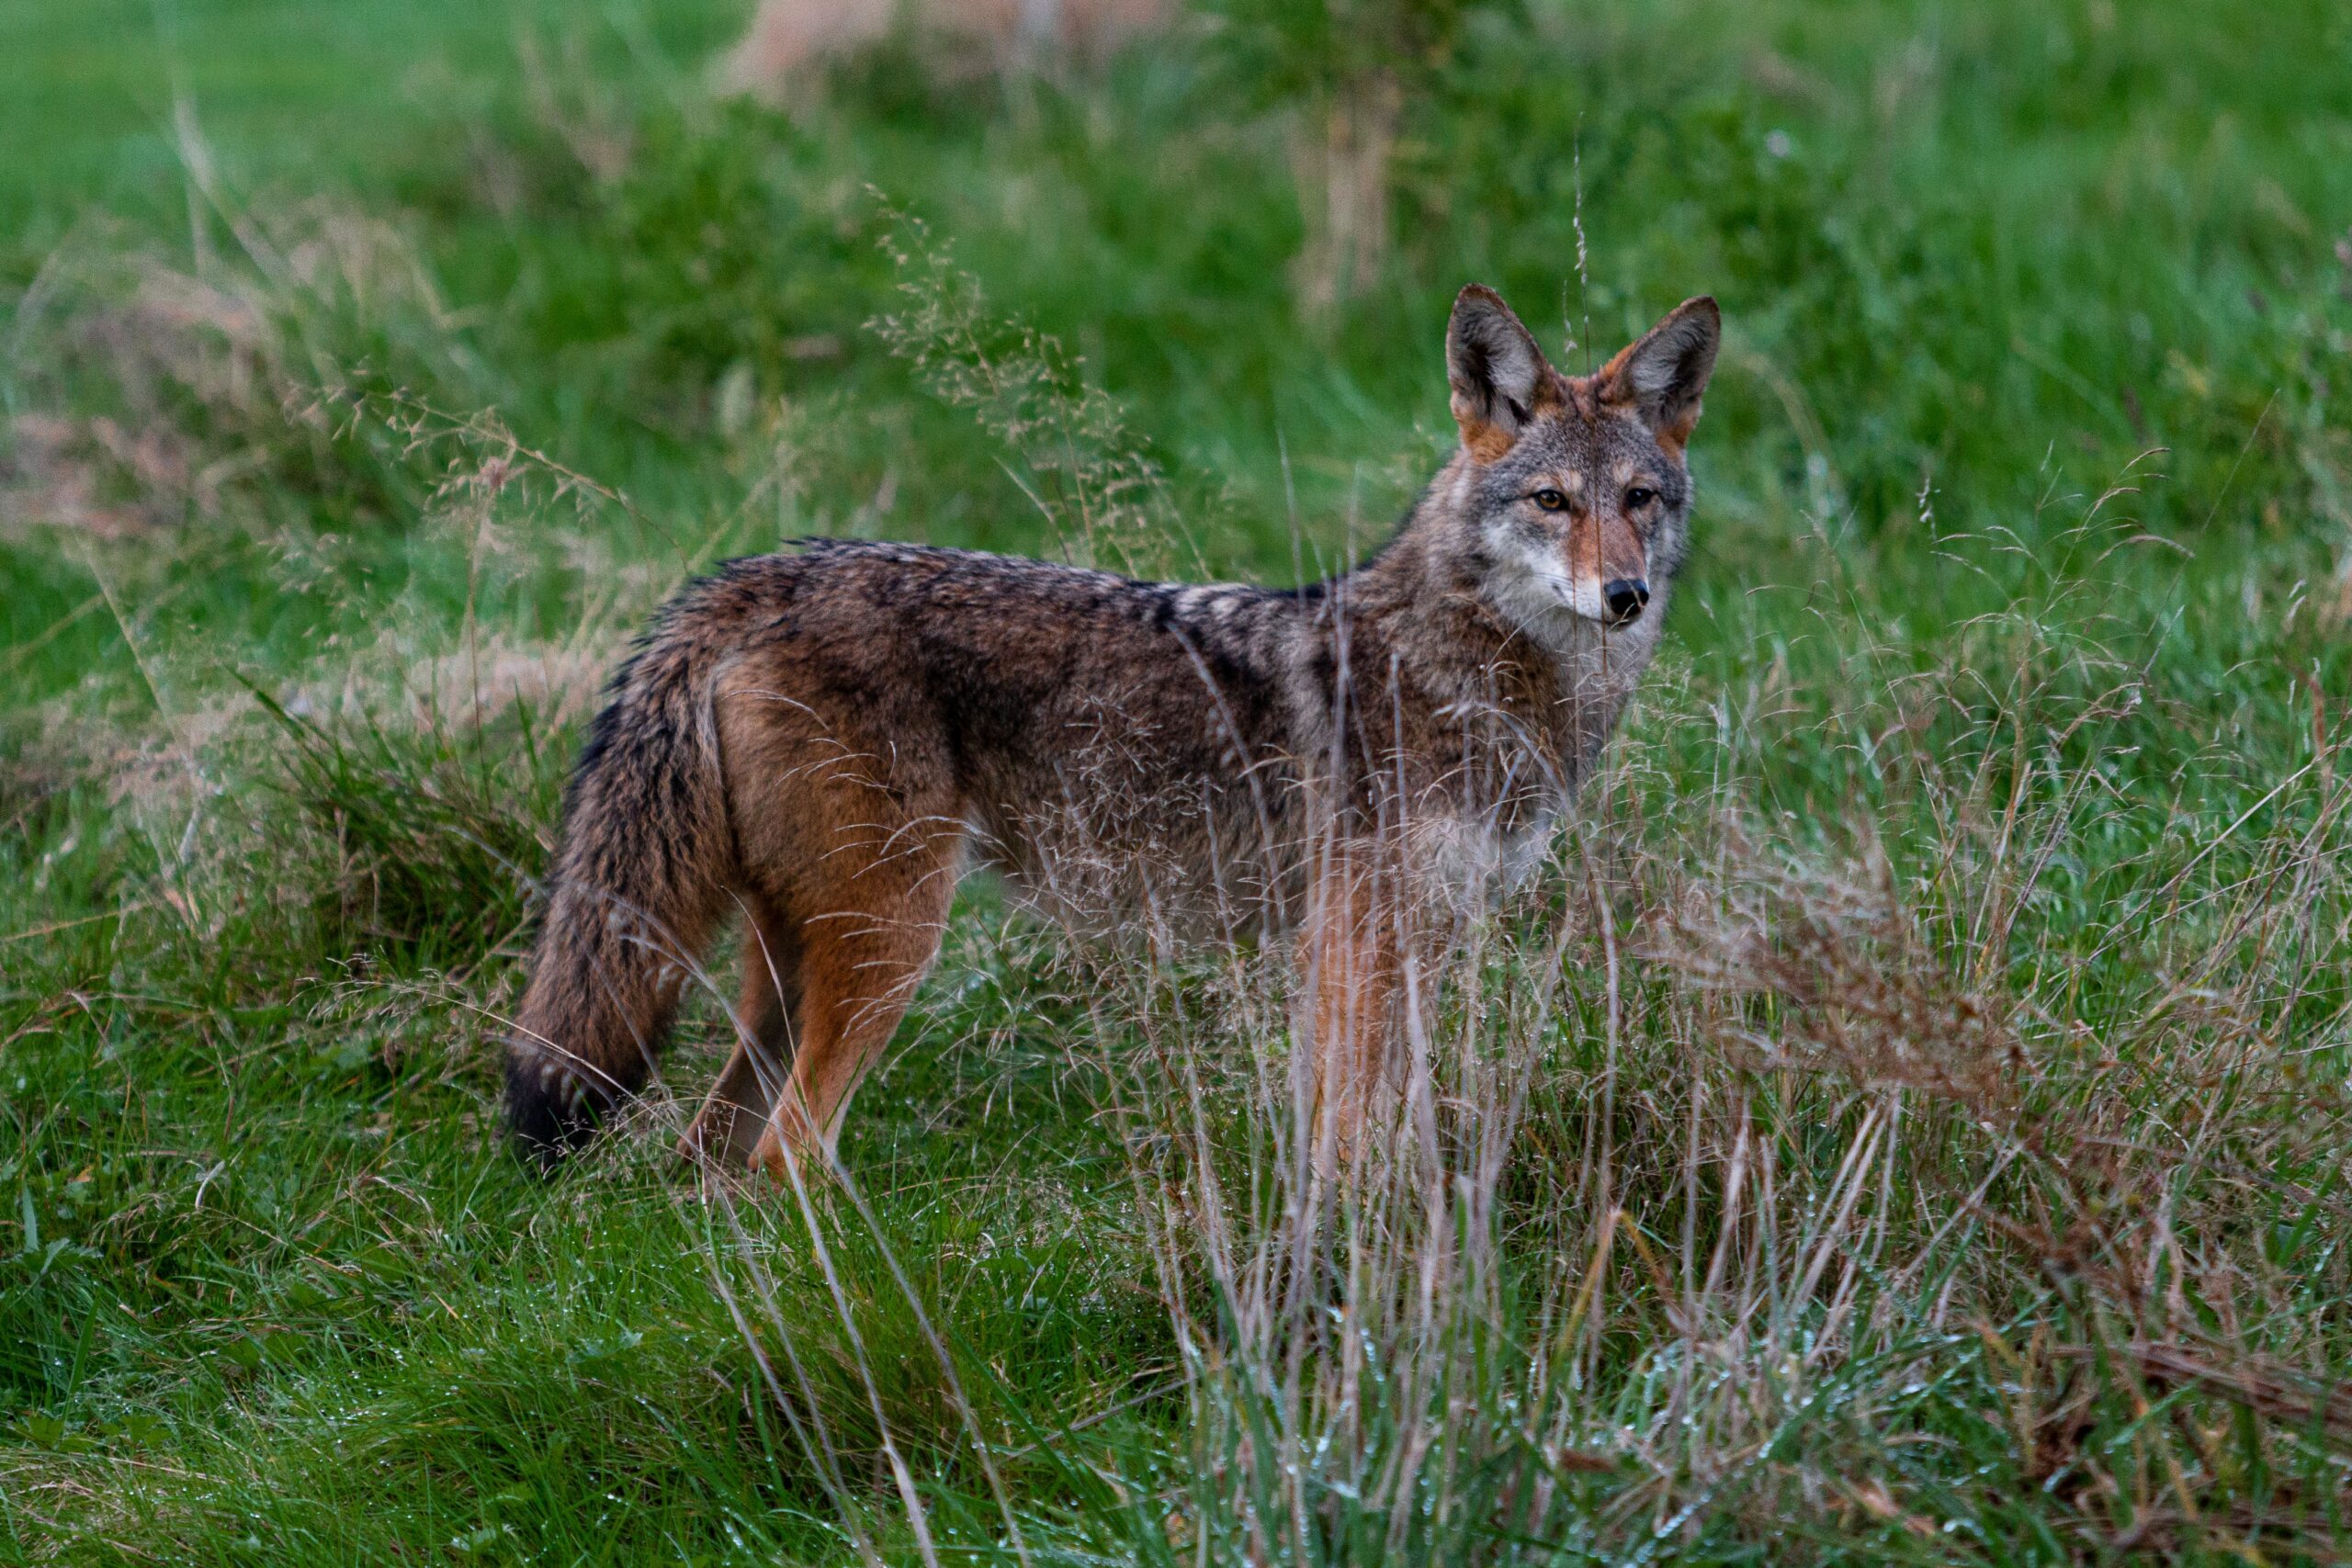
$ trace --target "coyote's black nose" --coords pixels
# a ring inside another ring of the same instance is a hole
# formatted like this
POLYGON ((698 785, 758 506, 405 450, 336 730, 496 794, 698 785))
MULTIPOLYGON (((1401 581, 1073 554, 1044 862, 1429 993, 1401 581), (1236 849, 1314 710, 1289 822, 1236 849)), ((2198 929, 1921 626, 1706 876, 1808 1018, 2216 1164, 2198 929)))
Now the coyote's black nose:
POLYGON ((1603 596, 1613 621, 1621 626, 1636 619, 1649 601, 1650 593, 1645 580, 1611 580, 1603 586, 1603 596))

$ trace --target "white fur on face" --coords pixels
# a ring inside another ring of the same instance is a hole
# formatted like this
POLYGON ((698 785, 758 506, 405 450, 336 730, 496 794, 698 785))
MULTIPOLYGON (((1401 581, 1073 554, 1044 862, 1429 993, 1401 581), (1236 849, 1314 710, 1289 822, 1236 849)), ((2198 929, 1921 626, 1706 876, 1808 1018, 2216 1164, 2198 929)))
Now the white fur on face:
POLYGON ((1499 525, 1488 531, 1491 565, 1483 586, 1491 604, 1525 635, 1560 658, 1576 660, 1596 660, 1595 670, 1609 670, 1612 678, 1637 673, 1654 653, 1661 633, 1670 584, 1653 578, 1651 601, 1637 619, 1622 626, 1611 624, 1599 573, 1580 574, 1571 570, 1562 551, 1548 541, 1530 537, 1524 530, 1499 525))
POLYGON ((1597 573, 1589 576, 1579 575, 1573 578, 1569 602, 1571 609, 1578 615, 1589 620, 1607 622, 1611 617, 1605 604, 1601 580, 1597 573))
MULTIPOLYGON (((1489 528, 1488 547, 1491 563, 1485 585, 1491 601, 1511 622, 1538 636, 1546 624, 1565 614, 1586 615, 1577 604, 1577 583, 1556 548, 1508 525, 1489 528)), ((1598 604, 1598 582, 1592 584, 1593 602, 1598 604)))
POLYGON ((1505 525, 1489 530, 1489 547, 1494 565, 1488 575, 1487 587, 1498 609, 1532 632, 1543 621, 1565 612, 1587 621, 1604 623, 1610 619, 1599 573, 1572 570, 1561 547, 1552 541, 1529 536, 1524 530, 1505 525))

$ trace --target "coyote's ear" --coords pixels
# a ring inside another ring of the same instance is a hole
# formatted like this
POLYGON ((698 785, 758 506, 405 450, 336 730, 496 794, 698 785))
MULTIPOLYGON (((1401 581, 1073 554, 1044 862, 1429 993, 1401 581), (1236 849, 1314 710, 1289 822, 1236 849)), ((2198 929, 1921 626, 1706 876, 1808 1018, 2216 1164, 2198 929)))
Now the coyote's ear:
POLYGON ((1465 446, 1480 461, 1492 461, 1508 451, 1536 409, 1556 400, 1554 372, 1532 335, 1496 292, 1474 284, 1461 290, 1452 312, 1446 344, 1452 410, 1465 446))
POLYGON ((1685 300, 1642 338, 1618 354, 1603 369, 1599 378, 1604 400, 1634 405, 1663 444, 1678 449, 1686 443, 1700 416, 1702 397, 1709 380, 1719 345, 1721 324, 1719 308, 1710 296, 1685 300))

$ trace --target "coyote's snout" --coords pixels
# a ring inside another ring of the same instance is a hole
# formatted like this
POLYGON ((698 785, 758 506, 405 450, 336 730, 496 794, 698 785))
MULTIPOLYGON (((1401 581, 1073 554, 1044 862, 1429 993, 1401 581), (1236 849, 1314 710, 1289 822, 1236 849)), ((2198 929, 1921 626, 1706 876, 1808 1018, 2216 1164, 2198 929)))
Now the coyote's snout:
POLYGON ((1498 295, 1473 286, 1456 299, 1445 346, 1458 448, 1384 549, 1351 573, 1295 590, 1148 583, 1056 564, 910 546, 809 540, 789 553, 737 561, 679 592, 617 676, 572 780, 531 977, 507 1055, 509 1116, 526 1145, 552 1156, 646 1080, 689 972, 736 913, 746 931, 737 1047, 685 1141, 701 1156, 781 1169, 788 1157, 828 1159, 849 1099, 935 957, 955 884, 967 863, 989 862, 1039 905, 1091 931, 1141 920, 1157 931, 1296 931, 1302 1046, 1314 1054, 1321 1146, 1344 1150, 1387 1079, 1408 964, 1451 912, 1533 861, 1652 655, 1685 540, 1691 491, 1684 459, 1718 344, 1714 302, 1690 299, 1592 376, 1563 377, 1498 295))

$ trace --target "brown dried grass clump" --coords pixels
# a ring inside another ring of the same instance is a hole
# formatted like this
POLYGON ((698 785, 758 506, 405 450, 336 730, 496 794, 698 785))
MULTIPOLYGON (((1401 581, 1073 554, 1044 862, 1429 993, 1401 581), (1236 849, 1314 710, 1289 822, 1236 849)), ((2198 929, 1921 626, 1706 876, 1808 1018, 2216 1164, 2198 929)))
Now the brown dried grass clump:
POLYGON ((1172 8, 1167 0, 762 0, 741 39, 719 62, 715 75, 721 89, 784 104, 820 70, 879 44, 903 25, 923 43, 944 74, 977 74, 1000 70, 1047 49, 1099 56, 1129 38, 1161 26, 1172 8))
POLYGON ((342 510, 391 511, 415 486, 342 416, 354 379, 412 372, 429 383, 468 377, 459 332, 417 249, 400 226, 337 201, 237 205, 211 182, 209 154, 184 127, 188 175, 212 210, 190 254, 175 257, 97 224, 75 231, 46 262, 17 308, 20 412, 0 430, 0 525, 119 540, 181 525, 258 515, 291 498, 325 497, 342 510))
POLYGON ((1699 890, 1663 921, 1656 955, 1687 984, 1719 1001, 1752 1004, 1727 1008, 1720 1040, 1750 1070, 1834 1071, 1865 1088, 1909 1089, 1932 1095, 2003 1120, 2015 1109, 2027 1058, 2015 1024, 2017 1001, 1971 987, 1928 947, 1893 885, 1893 868, 1882 854, 1855 864, 1809 870, 1792 861, 1765 859, 1736 827, 1730 843, 1739 875, 1727 886, 1699 890))

